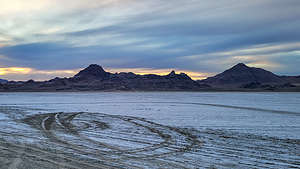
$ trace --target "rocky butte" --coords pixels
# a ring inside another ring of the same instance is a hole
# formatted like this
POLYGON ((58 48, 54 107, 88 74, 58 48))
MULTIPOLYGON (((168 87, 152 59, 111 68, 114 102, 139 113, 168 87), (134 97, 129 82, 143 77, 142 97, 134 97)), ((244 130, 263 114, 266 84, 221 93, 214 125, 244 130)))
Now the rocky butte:
POLYGON ((153 74, 143 75, 138 75, 131 72, 111 73, 106 71, 100 66, 96 64, 92 64, 78 73, 74 76, 70 78, 56 78, 46 81, 37 82, 32 80, 24 82, 19 82, 11 81, 3 83, 0 83, 0 91, 4 92, 25 91, 300 91, 300 76, 279 76, 263 69, 259 68, 249 67, 242 63, 239 63, 233 67, 213 77, 210 77, 204 80, 196 81, 192 80, 187 74, 183 73, 178 74, 173 71, 166 75, 162 76, 153 74))

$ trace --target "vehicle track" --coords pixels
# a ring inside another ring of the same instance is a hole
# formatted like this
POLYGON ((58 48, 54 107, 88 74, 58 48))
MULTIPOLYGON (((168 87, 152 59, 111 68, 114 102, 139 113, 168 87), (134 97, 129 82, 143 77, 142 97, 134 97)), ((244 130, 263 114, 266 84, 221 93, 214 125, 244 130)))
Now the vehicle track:
POLYGON ((100 113, 77 112, 73 113, 57 112, 59 113, 44 113, 26 116, 21 120, 16 118, 15 122, 19 125, 24 125, 29 126, 29 129, 23 132, 16 126, 11 126, 13 133, 10 133, 5 130, 1 129, 0 146, 0 169, 5 168, 19 169, 28 168, 49 168, 66 169, 70 168, 75 169, 84 168, 88 169, 96 168, 209 168, 300 168, 300 141, 297 139, 284 139, 246 133, 242 133, 226 130, 211 129, 207 128, 202 130, 189 128, 179 128, 156 123, 143 118, 127 116, 111 115, 100 113), (23 141, 26 139, 30 140, 30 142, 23 141))
POLYGON ((197 147, 201 146, 201 142, 194 137, 182 131, 142 119, 134 117, 117 116, 98 113, 86 113, 82 112, 78 113, 64 113, 60 112, 56 113, 42 114, 31 116, 24 119, 23 122, 41 130, 47 138, 48 138, 56 144, 62 144, 67 147, 80 154, 89 154, 90 157, 95 157, 99 160, 103 161, 110 162, 108 165, 114 166, 117 164, 132 168, 138 167, 150 161, 154 162, 158 165, 167 166, 171 166, 174 168, 187 168, 178 162, 170 160, 169 161, 161 160, 159 157, 188 152, 193 146, 197 147), (134 140, 123 138, 118 133, 119 130, 123 130, 128 127, 132 130, 127 130, 128 137, 129 139, 131 133, 137 134, 140 130, 145 133, 137 135, 141 137, 141 140, 134 140), (110 130, 114 131, 113 136, 109 137, 103 136, 101 133, 105 134, 104 130, 110 130), (119 142, 122 141, 130 144, 112 144, 108 143, 113 139, 119 142), (146 134, 153 138, 145 140, 142 136, 146 134), (138 163, 138 165, 132 165, 129 163, 138 163), (70 136, 71 139, 66 139, 66 136, 70 136), (135 144, 140 144, 138 149, 135 144), (93 130, 93 133, 85 132, 93 130), (118 126, 118 124, 122 124, 122 126, 118 126), (102 124, 102 128, 98 126, 102 124), (103 140, 105 141, 99 141, 98 139, 103 140), (157 143, 152 143, 153 141, 157 143))

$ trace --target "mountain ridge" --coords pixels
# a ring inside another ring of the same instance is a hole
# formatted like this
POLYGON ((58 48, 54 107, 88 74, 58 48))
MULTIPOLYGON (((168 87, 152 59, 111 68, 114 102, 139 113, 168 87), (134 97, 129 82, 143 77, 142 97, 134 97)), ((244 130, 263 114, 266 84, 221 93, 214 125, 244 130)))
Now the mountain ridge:
POLYGON ((107 78, 110 74, 110 73, 105 71, 100 65, 94 64, 89 65, 87 68, 86 68, 82 70, 75 75, 74 74, 73 78, 82 79, 86 79, 86 80, 95 78, 99 78, 103 79, 107 78))
POLYGON ((300 91, 300 85, 293 82, 298 82, 300 80, 300 76, 279 76, 269 71, 260 68, 250 67, 242 63, 236 65, 215 76, 202 80, 196 81, 190 78, 187 74, 183 73, 178 74, 174 71, 172 71, 168 74, 163 76, 154 74, 140 75, 129 72, 111 73, 106 71, 100 66, 96 64, 92 64, 80 71, 72 77, 68 78, 55 78, 47 81, 37 82, 30 80, 23 82, 16 82, 12 81, 0 84, 0 91, 57 91, 300 91))
POLYGON ((238 63, 238 64, 229 69, 228 69, 223 72, 212 77, 208 77, 208 78, 202 81, 202 82, 217 86, 220 85, 231 85, 229 86, 235 85, 239 85, 251 83, 265 83, 263 84, 285 83, 283 79, 271 72, 263 69, 261 68, 249 67, 243 63, 238 63))

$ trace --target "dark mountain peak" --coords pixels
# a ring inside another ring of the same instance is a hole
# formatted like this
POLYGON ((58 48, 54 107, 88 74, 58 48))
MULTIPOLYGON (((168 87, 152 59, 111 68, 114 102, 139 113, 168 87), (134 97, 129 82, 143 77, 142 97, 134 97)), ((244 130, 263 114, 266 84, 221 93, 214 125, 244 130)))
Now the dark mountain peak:
POLYGON ((83 79, 88 79, 93 78, 102 79, 108 76, 111 73, 105 72, 105 71, 100 65, 94 64, 89 65, 87 68, 86 68, 82 70, 77 74, 73 77, 83 79))
POLYGON ((166 76, 167 78, 184 80, 192 80, 188 75, 184 73, 176 74, 177 73, 173 70, 167 75, 166 76))
POLYGON ((252 68, 250 67, 249 67, 243 63, 239 63, 237 64, 231 68, 227 70, 237 71, 239 71, 248 70, 252 68))
POLYGON ((189 77, 190 76, 185 73, 180 73, 179 76, 183 79, 187 79, 192 81, 193 80, 189 77))
POLYGON ((175 76, 176 74, 177 73, 173 70, 167 75, 170 76, 175 76))
POLYGON ((258 83, 281 83, 282 79, 276 75, 271 72, 268 71, 260 68, 250 67, 242 63, 239 63, 231 68, 213 77, 207 78, 207 79, 203 81, 206 82, 210 84, 221 85, 237 85, 251 83, 253 82, 258 83))
POLYGON ((89 71, 89 70, 93 71, 106 72, 104 70, 100 65, 96 64, 90 64, 86 69, 85 67, 84 71, 89 71))
POLYGON ((235 67, 249 67, 245 64, 243 63, 239 63, 234 66, 235 67))

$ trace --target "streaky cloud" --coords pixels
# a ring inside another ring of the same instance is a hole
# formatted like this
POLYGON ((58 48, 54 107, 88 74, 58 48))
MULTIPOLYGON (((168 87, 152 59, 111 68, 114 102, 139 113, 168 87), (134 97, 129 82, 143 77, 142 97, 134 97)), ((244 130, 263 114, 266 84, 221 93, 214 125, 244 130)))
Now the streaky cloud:
POLYGON ((131 68, 146 68, 163 69, 176 68, 182 70, 188 70, 192 72, 207 72, 214 73, 224 69, 240 61, 270 69, 276 73, 283 74, 300 74, 296 65, 300 64, 299 55, 300 31, 300 1, 296 0, 283 1, 279 0, 257 0, 251 1, 221 0, 217 3, 212 1, 204 1, 200 2, 196 0, 186 1, 180 0, 170 1, 104 0, 73 1, 67 0, 42 1, 30 0, 25 3, 18 0, 14 0, 10 2, 0 2, 0 9, 0 18, 2 22, 0 26, 0 55, 6 57, 0 57, 1 66, 12 67, 27 67, 39 70, 48 69, 52 70, 77 69, 91 63, 97 63, 108 67, 131 68), (18 3, 19 7, 14 7, 13 3, 18 3))

